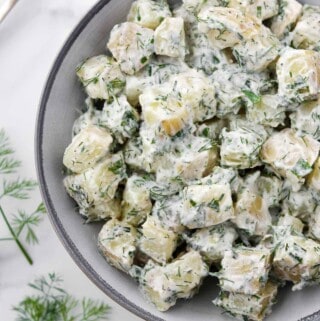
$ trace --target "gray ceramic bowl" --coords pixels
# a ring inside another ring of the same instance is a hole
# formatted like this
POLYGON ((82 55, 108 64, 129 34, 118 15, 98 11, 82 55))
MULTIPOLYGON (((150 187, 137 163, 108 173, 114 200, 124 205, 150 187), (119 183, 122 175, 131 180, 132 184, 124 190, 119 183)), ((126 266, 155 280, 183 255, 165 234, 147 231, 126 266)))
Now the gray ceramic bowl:
MULTIPOLYGON (((39 111, 36 138, 36 153, 38 173, 43 197, 47 207, 52 224, 64 245, 72 257, 83 271, 100 289, 117 302, 143 319, 151 321, 189 321, 193 320, 208 321, 226 321, 231 319, 211 304, 212 299, 216 297, 218 290, 214 279, 206 281, 199 294, 189 301, 180 301, 175 308, 165 313, 158 312, 143 299, 139 292, 136 284, 131 278, 108 265, 98 251, 96 246, 98 232, 101 224, 95 224, 85 225, 83 220, 76 212, 74 203, 67 195, 63 187, 62 158, 66 146, 70 143, 72 125, 78 114, 76 110, 82 107, 85 97, 75 76, 75 67, 84 58, 103 53, 105 49, 105 45, 110 31, 115 24, 125 20, 127 14, 132 1, 128 0, 102 0, 87 14, 72 33, 60 53, 52 69, 45 87, 39 111)), ((273 313, 267 321, 296 321, 309 315, 320 309, 320 287, 312 287, 298 292, 292 292, 288 289, 282 289, 273 313)), ((320 320, 320 313, 317 313, 305 320, 313 321, 320 320)), ((319 0, 309 0, 308 3, 319 4, 319 0)))

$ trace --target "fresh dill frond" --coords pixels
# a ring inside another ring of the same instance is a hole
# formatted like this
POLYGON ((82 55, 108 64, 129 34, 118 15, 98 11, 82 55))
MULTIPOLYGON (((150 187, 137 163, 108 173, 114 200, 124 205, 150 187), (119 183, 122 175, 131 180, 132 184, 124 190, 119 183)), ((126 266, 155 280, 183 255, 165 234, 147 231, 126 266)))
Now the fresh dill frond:
POLYGON ((36 292, 33 296, 28 296, 24 299, 16 306, 12 308, 17 314, 16 321, 56 321, 60 320, 71 321, 94 321, 107 320, 108 314, 110 311, 110 307, 104 303, 85 298, 80 301, 75 298, 63 289, 63 281, 61 277, 54 273, 50 273, 47 277, 42 277, 37 279, 28 285, 36 292))
MULTIPOLYGON (((32 192, 38 185, 36 181, 30 179, 12 178, 7 179, 3 177, 6 175, 15 173, 20 166, 22 162, 13 158, 14 151, 10 146, 8 137, 3 129, 0 129, 0 179, 1 177, 0 186, 2 185, 2 190, 0 189, 0 201, 7 196, 19 200, 29 199, 31 190, 32 192)), ((21 233, 25 235, 25 241, 30 244, 38 243, 38 240, 34 228, 40 224, 41 216, 46 211, 43 203, 40 204, 33 213, 29 214, 22 210, 19 210, 17 215, 13 217, 12 221, 6 213, 3 206, 0 202, 0 215, 8 229, 11 237, 6 237, 0 238, 0 241, 14 241, 23 255, 30 264, 33 264, 33 261, 25 247, 20 240, 21 233)))
POLYGON ((21 163, 21 162, 12 158, 11 155, 15 152, 10 148, 9 144, 9 140, 4 131, 5 130, 0 130, 0 174, 8 174, 15 173, 18 168, 20 167, 21 163))
POLYGON ((42 219, 43 214, 45 214, 46 210, 43 203, 40 203, 36 210, 30 214, 27 214, 25 211, 21 210, 18 211, 18 214, 14 215, 11 223, 17 236, 20 237, 20 236, 25 230, 25 241, 29 244, 33 244, 38 243, 38 239, 34 230, 35 229, 33 228, 38 226, 42 219))
POLYGON ((23 179, 17 178, 18 179, 10 180, 8 181, 4 179, 2 185, 2 192, 0 195, 0 199, 5 196, 10 197, 12 197, 18 199, 28 199, 29 197, 29 192, 33 191, 38 185, 36 181, 27 179, 23 179))

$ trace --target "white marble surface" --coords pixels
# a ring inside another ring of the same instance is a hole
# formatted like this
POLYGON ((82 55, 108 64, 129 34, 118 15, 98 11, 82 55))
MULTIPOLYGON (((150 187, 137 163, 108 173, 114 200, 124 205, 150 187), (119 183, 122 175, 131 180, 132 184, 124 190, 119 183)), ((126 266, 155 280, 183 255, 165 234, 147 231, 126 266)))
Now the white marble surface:
MULTIPOLYGON (((34 163, 34 133, 37 109, 43 86, 52 64, 65 39, 79 20, 97 0, 20 0, 14 9, 0 26, 0 128, 4 128, 10 137, 12 145, 16 151, 16 157, 23 161, 23 166, 19 174, 23 177, 37 178, 34 163)), ((0 242, 0 320, 7 321, 14 320, 15 316, 12 306, 21 300, 25 294, 31 293, 26 284, 36 277, 54 271, 62 275, 67 289, 79 298, 85 296, 103 300, 113 306, 109 321, 134 321, 141 320, 125 310, 101 292, 79 269, 66 252, 54 232, 46 216, 37 232, 41 243, 28 248, 34 261, 34 266, 29 266, 22 255, 18 251, 16 245, 11 242, 0 242)), ((37 192, 33 194, 32 200, 21 203, 13 200, 9 200, 2 204, 10 214, 18 208, 32 210, 40 201, 40 196, 37 192)), ((9 235, 0 217, 0 238, 9 235)))

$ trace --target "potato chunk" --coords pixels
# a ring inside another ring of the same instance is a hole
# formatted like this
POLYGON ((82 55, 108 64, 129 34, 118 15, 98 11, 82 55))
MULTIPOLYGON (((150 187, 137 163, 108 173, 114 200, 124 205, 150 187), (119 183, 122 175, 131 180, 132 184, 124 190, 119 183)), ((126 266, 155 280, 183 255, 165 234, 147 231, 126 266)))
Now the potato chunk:
POLYGON ((128 17, 128 21, 136 23, 144 27, 152 29, 156 29, 161 22, 162 22, 164 18, 171 16, 171 12, 169 7, 166 1, 141 0, 136 0, 138 1, 134 1, 129 12, 128 17))
POLYGON ((302 4, 295 0, 280 0, 279 2, 280 10, 278 15, 272 18, 271 23, 270 29, 277 37, 281 39, 289 33, 292 29, 300 16, 302 12, 302 4))
POLYGON ((315 6, 305 5, 303 8, 303 15, 299 20, 293 32, 293 36, 292 43, 294 48, 304 49, 315 50, 319 51, 320 47, 320 10, 319 6, 315 6))
POLYGON ((320 140, 320 97, 316 100, 302 103, 296 111, 290 115, 291 121, 291 127, 296 130, 299 134, 303 136, 303 135, 307 134, 311 136, 316 140, 320 140))
POLYGON ((241 11, 237 9, 220 7, 204 6, 198 15, 199 23, 199 31, 206 33, 209 41, 212 46, 221 49, 232 47, 244 40, 248 40, 260 33, 261 23, 254 17, 246 15, 241 11))
POLYGON ((263 321, 266 316, 271 313, 271 307, 276 301, 277 290, 278 286, 274 282, 269 281, 264 288, 260 290, 257 294, 253 295, 249 295, 240 293, 236 293, 221 291, 218 297, 212 302, 217 306, 222 307, 225 311, 229 311, 230 315, 242 320, 263 321))
POLYGON ((124 76, 120 69, 119 65, 113 58, 103 55, 99 55, 86 60, 78 66, 76 70, 78 78, 82 83, 88 96, 94 99, 105 99, 107 100, 114 95, 118 94, 122 91, 125 86, 126 81, 124 76))
POLYGON ((124 221, 125 221, 134 226, 136 226, 143 222, 150 213, 152 208, 152 204, 150 198, 150 193, 147 184, 146 180, 142 177, 137 175, 132 175, 127 181, 123 195, 122 208, 122 214, 124 221))
POLYGON ((119 184, 126 176, 125 166, 122 153, 118 153, 111 156, 83 173, 76 175, 69 175, 64 180, 64 184, 69 195, 79 204, 79 213, 88 218, 88 221, 94 221, 111 217, 119 217, 120 213, 120 204, 116 197, 116 192, 119 184))
POLYGON ((238 9, 248 15, 256 16, 258 19, 265 20, 277 15, 279 10, 279 5, 277 0, 253 0, 255 1, 249 0, 229 0, 228 3, 228 7, 238 9))
POLYGON ((174 305, 175 305, 178 298, 188 299, 192 297, 197 291, 202 282, 203 278, 208 274, 208 267, 203 261, 200 254, 195 251, 188 252, 171 263, 164 266, 160 266, 154 263, 150 260, 143 269, 132 270, 131 274, 137 278, 142 292, 148 301, 156 307, 160 311, 165 311, 174 305))
POLYGON ((100 232, 98 238, 98 245, 99 249, 108 262, 112 265, 118 269, 128 273, 133 264, 133 262, 136 250, 137 232, 135 228, 128 224, 120 221, 116 219, 112 219, 105 223, 100 232))
POLYGON ((147 220, 142 226, 142 234, 141 238, 139 242, 139 247, 142 252, 146 254, 150 257, 155 261, 159 263, 164 264, 170 260, 175 249, 177 244, 178 235, 172 231, 167 229, 163 228, 158 220, 152 216, 148 216, 147 220))
POLYGON ((281 48, 280 42, 276 36, 266 27, 262 27, 260 32, 249 39, 241 42, 237 44, 233 47, 233 53, 239 64, 251 72, 260 72, 264 70, 279 56, 281 48))
POLYGON ((259 157, 259 152, 263 144, 267 137, 267 134, 263 126, 252 124, 248 122, 239 121, 231 123, 230 130, 229 132, 225 127, 222 131, 221 136, 222 141, 220 150, 221 162, 222 165, 242 169, 253 168, 261 164, 259 157))
POLYGON ((284 122, 286 117, 284 103, 283 99, 277 95, 262 95, 259 101, 255 102, 251 105, 247 105, 247 116, 248 120, 265 126, 276 127, 280 125, 284 125, 284 122))
POLYGON ((66 149, 63 158, 63 164, 74 173, 81 173, 93 166, 101 159, 109 153, 110 146, 113 141, 112 136, 106 131, 96 126, 90 125, 81 130, 73 139, 71 143, 66 149))
POLYGON ((179 17, 173 18, 169 17, 164 19, 155 31, 154 36, 154 41, 155 53, 158 55, 162 55, 172 57, 185 59, 184 58, 187 52, 185 35, 184 26, 184 20, 179 17))
POLYGON ((268 204, 264 198, 253 192, 247 189, 244 189, 239 196, 235 208, 235 218, 233 221, 239 228, 245 231, 247 235, 252 236, 264 236, 267 232, 270 227, 271 223, 271 216, 268 209, 268 204))
POLYGON ((139 127, 139 115, 137 111, 129 104, 125 95, 121 95, 121 96, 115 99, 110 103, 106 102, 104 105, 100 121, 100 125, 108 128, 114 135, 118 142, 122 144, 128 139, 132 137, 137 131, 139 127))
POLYGON ((222 269, 217 274, 220 286, 223 291, 239 293, 250 295, 258 294, 266 285, 271 264, 271 250, 263 248, 256 248, 238 247, 231 250, 227 250, 221 263, 222 269))
POLYGON ((261 157, 264 162, 271 165, 275 171, 284 177, 290 178, 292 180, 300 180, 312 171, 312 167, 318 156, 320 144, 308 135, 301 137, 292 129, 285 129, 280 132, 274 134, 263 144, 261 151, 261 157))
POLYGON ((199 252, 204 257, 207 262, 212 263, 220 263, 223 258, 226 251, 231 250, 235 241, 239 237, 235 229, 232 225, 226 223, 215 226, 199 229, 194 232, 190 237, 185 237, 189 248, 191 248, 199 252))
POLYGON ((276 248, 273 263, 274 270, 277 276, 282 280, 292 281, 294 284, 293 290, 299 290, 308 285, 319 284, 320 280, 319 276, 320 274, 320 244, 303 236, 295 235, 287 235, 279 244, 276 248))
POLYGON ((191 115, 190 114, 186 107, 182 105, 180 101, 176 98, 167 94, 168 90, 164 87, 151 87, 146 89, 142 95, 140 95, 140 103, 142 108, 142 112, 144 120, 147 126, 154 127, 160 126, 165 133, 170 136, 173 136, 183 129, 189 121, 191 115))
POLYGON ((229 184, 222 185, 216 184, 210 185, 192 185, 187 187, 183 190, 184 210, 181 217, 182 224, 190 229, 207 227, 220 224, 234 217, 234 212, 230 186, 229 184))
POLYGON ((317 98, 320 91, 320 69, 319 65, 320 61, 319 54, 313 51, 307 50, 286 49, 278 61, 276 68, 279 85, 279 95, 294 102, 302 102, 308 100, 312 100, 317 98))
POLYGON ((145 66, 149 61, 150 56, 154 53, 154 33, 151 29, 142 27, 132 22, 126 22, 113 26, 107 46, 116 60, 119 64, 122 71, 127 74, 132 75, 145 66))

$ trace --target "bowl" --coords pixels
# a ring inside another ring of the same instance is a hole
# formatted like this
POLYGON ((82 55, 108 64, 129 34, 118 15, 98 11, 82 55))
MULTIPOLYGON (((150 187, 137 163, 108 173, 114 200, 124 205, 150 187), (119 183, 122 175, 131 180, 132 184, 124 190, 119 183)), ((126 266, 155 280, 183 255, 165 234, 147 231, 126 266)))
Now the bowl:
MULTIPOLYGON (((128 0, 102 0, 95 5, 79 23, 64 45, 53 66, 46 83, 41 101, 38 115, 36 137, 36 155, 38 175, 42 194, 53 226, 65 247, 76 263, 89 278, 105 293, 121 305, 143 319, 150 321, 187 321, 191 320, 212 321, 224 321, 232 320, 219 309, 213 306, 211 301, 217 296, 218 290, 215 279, 207 279, 197 295, 193 299, 186 301, 179 301, 177 305, 167 312, 161 313, 146 302, 140 293, 137 285, 130 277, 110 266, 100 254, 97 247, 97 236, 103 223, 84 224, 84 220, 76 213, 75 204, 68 196, 63 185, 62 159, 65 148, 70 143, 72 126, 84 101, 85 96, 75 76, 75 69, 78 63, 87 57, 97 55, 105 52, 105 45, 110 31, 115 24, 125 20, 132 1, 128 0)), ((294 293, 288 288, 281 289, 273 313, 268 317, 267 321, 297 321, 311 314, 320 309, 320 287, 312 287, 294 293)), ((320 312, 304 320, 313 321, 320 320, 320 312)), ((300 2, 307 2, 311 4, 319 4, 317 0, 300 2)))

